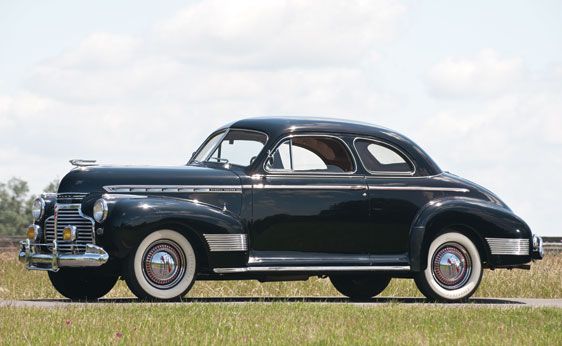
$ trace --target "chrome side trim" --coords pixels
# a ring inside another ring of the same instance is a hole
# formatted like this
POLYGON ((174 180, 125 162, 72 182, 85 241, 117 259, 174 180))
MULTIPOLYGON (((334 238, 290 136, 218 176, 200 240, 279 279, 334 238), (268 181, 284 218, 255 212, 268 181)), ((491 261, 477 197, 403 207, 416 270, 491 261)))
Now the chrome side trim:
POLYGON ((376 139, 369 138, 365 137, 356 137, 353 141, 353 146, 360 161, 364 169, 372 175, 379 176, 414 176, 417 170, 415 165, 408 155, 407 155, 401 150, 395 146, 387 142, 376 139), (388 147, 398 152, 402 157, 406 159, 413 169, 413 171, 406 172, 394 171, 374 171, 368 170, 362 160, 356 145, 356 140, 363 140, 373 142, 379 145, 388 147))
POLYGON ((306 190, 365 190, 367 189, 366 185, 344 185, 340 184, 328 185, 283 185, 261 184, 257 184, 252 187, 259 189, 283 189, 306 190))
POLYGON ((501 238, 485 238, 490 248, 492 255, 529 255, 529 239, 523 239, 501 238))
POLYGON ((102 195, 102 198, 108 200, 128 199, 141 199, 146 198, 148 197, 143 195, 123 194, 107 194, 107 193, 102 195))
POLYGON ((215 268, 212 270, 216 273, 226 274, 229 273, 256 272, 319 272, 342 271, 409 271, 411 266, 277 266, 259 267, 255 266, 253 267, 225 268, 215 268))
POLYGON ((211 252, 240 251, 247 251, 248 247, 247 242, 247 234, 203 234, 204 237, 208 244, 209 248, 211 252))
POLYGON ((152 193, 242 193, 242 186, 238 185, 110 185, 103 187, 105 191, 112 193, 129 193, 133 192, 152 193))
POLYGON ((389 190, 420 191, 439 191, 454 192, 467 193, 471 191, 466 188, 442 187, 435 187, 413 186, 394 186, 372 185, 369 184, 368 187, 369 190, 389 190))

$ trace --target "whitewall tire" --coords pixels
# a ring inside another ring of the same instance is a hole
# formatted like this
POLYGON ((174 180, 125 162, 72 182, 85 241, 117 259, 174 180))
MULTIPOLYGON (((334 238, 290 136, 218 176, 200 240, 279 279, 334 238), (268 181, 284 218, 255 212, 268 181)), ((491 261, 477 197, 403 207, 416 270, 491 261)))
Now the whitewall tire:
POLYGON ((166 229, 153 232, 144 238, 133 253, 129 256, 125 270, 125 279, 128 286, 138 298, 152 300, 176 300, 185 295, 193 285, 196 272, 196 257, 193 248, 188 240, 178 232, 166 229))
POLYGON ((483 271, 482 265, 478 249, 468 237, 460 233, 454 232, 442 234, 433 240, 429 247, 427 257, 427 266, 425 270, 416 274, 415 279, 416 285, 425 296, 431 300, 451 302, 465 301, 475 292, 479 285, 482 277, 483 271))

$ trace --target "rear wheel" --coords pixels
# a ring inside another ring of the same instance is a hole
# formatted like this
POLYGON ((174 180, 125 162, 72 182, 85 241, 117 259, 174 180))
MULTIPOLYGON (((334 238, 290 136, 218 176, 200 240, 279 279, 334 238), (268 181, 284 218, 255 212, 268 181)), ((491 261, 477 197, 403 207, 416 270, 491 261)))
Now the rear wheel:
POLYGON ((454 232, 442 234, 433 240, 429 247, 427 259, 427 266, 425 270, 416 274, 415 278, 415 282, 419 290, 430 300, 448 302, 454 302, 465 301, 475 292, 479 285, 482 277, 483 271, 479 253, 477 248, 469 238, 462 234, 454 232))
POLYGON ((151 233, 143 239, 137 248, 129 257, 125 265, 124 277, 129 288, 138 298, 146 300, 177 300, 186 294, 193 285, 196 269, 196 258, 193 248, 188 240, 178 232, 171 230, 161 230, 151 233))
POLYGON ((331 275, 330 279, 335 288, 342 294, 353 300, 367 300, 381 293, 388 285, 392 277, 386 274, 377 273, 375 274, 341 274, 331 275))
POLYGON ((48 272, 49 279, 56 290, 62 295, 73 300, 94 300, 100 298, 108 293, 114 286, 119 276, 113 275, 108 275, 99 271, 99 269, 85 268, 63 268, 56 272, 48 272))

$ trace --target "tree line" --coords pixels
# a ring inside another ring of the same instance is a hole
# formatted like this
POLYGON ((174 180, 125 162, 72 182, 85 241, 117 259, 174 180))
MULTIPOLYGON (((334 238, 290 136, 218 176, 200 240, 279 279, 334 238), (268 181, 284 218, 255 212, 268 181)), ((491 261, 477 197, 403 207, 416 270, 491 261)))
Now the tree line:
MULTIPOLYGON (((0 182, 0 235, 24 235, 26 227, 33 222, 31 211, 33 202, 37 195, 30 195, 28 183, 22 179, 16 178, 12 178, 5 182, 0 182)), ((57 192, 59 184, 59 180, 54 178, 45 188, 42 192, 57 192)))

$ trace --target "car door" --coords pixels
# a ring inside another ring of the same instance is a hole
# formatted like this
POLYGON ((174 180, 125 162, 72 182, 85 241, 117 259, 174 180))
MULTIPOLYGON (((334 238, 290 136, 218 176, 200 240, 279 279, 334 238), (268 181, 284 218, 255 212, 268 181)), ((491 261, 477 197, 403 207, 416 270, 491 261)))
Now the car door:
POLYGON ((250 241, 251 247, 250 262, 258 263, 287 264, 326 263, 330 262, 345 263, 352 263, 363 260, 368 261, 368 253, 373 240, 368 228, 369 204, 366 197, 366 186, 363 174, 356 174, 357 163, 344 138, 335 135, 317 134, 298 134, 281 139, 264 165, 264 173, 253 180, 253 220, 250 227, 250 241))
POLYGON ((427 177, 416 177, 415 166, 406 154, 396 146, 381 140, 370 138, 355 138, 354 145, 359 159, 367 171, 366 182, 368 186, 369 214, 369 221, 370 227, 378 241, 374 243, 371 252, 374 256, 395 255, 402 255, 404 261, 409 247, 409 237, 410 227, 421 206, 425 205, 434 194, 440 192, 425 188, 427 177))

